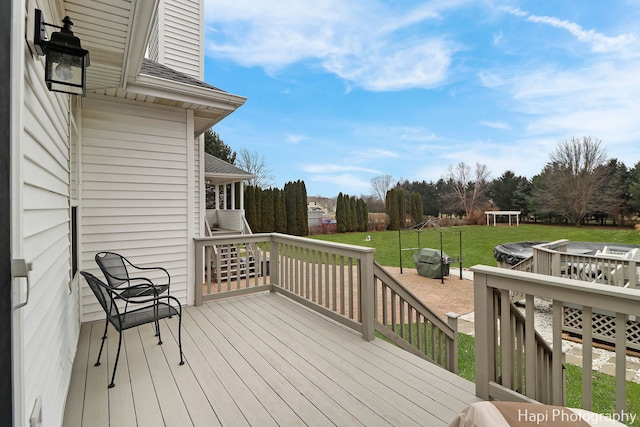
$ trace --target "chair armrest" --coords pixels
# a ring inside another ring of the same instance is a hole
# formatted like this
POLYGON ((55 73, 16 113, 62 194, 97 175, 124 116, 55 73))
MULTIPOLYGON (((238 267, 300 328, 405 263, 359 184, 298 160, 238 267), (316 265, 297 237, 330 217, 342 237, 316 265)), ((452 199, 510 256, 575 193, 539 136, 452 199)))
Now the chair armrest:
MULTIPOLYGON (((125 258, 125 260, 129 265, 135 269, 142 271, 148 271, 157 270, 161 271, 165 273, 167 277, 167 284, 170 285, 170 275, 168 271, 164 268, 162 267, 140 267, 135 265, 125 258)), ((130 280, 132 279, 131 277, 130 280)), ((141 278, 144 279, 146 278, 141 278)))

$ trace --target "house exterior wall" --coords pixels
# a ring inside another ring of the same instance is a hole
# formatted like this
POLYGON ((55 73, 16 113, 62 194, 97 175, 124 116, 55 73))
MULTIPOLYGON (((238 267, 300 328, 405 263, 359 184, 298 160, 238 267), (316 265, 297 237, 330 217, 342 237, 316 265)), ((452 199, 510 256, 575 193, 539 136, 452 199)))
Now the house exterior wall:
POLYGON ((160 36, 160 32, 158 24, 159 18, 158 13, 155 13, 152 25, 152 29, 149 40, 146 56, 150 59, 156 62, 161 62, 159 61, 160 53, 160 47, 159 43, 160 36))
MULTIPOLYGON (((186 304, 189 262, 188 254, 193 232, 194 203, 188 193, 193 187, 194 174, 190 165, 188 144, 194 145, 193 133, 188 137, 187 112, 181 109, 153 106, 131 101, 116 101, 87 98, 83 102, 82 117, 82 267, 102 277, 93 256, 99 251, 112 251, 120 253, 139 266, 164 266, 171 275, 171 293, 186 304)), ((87 321, 105 317, 90 290, 84 285, 82 291, 82 320, 87 321)))
POLYGON ((203 0, 160 0, 157 16, 157 27, 153 29, 149 51, 151 59, 196 78, 200 79, 204 78, 204 39, 203 30, 204 26, 203 13, 204 9, 203 0))
MULTIPOLYGON (((13 258, 23 258, 33 266, 29 276, 30 289, 28 305, 14 311, 14 356, 22 356, 14 362, 15 423, 27 421, 39 396, 42 404, 43 425, 58 425, 62 422, 63 410, 79 333, 77 281, 71 280, 70 217, 70 156, 69 129, 70 105, 68 96, 49 92, 44 83, 44 66, 40 57, 32 57, 23 38, 17 37, 12 47, 22 53, 22 66, 25 72, 13 81, 20 86, 15 104, 21 106, 13 112, 13 119, 20 130, 12 146, 12 164, 13 192, 11 200, 13 215, 12 253, 13 258)), ((58 22, 60 17, 45 16, 47 22, 58 22)), ((25 285, 14 283, 14 290, 25 285)))

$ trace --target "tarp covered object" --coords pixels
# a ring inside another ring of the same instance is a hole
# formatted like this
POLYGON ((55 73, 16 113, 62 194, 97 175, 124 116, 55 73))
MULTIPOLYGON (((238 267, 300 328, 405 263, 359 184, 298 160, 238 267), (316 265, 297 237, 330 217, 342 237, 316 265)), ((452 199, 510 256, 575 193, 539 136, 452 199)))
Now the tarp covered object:
MULTIPOLYGON (((533 246, 548 242, 511 242, 500 244, 494 247, 494 256, 498 262, 503 262, 511 265, 515 265, 524 260, 533 256, 533 246)), ((631 249, 640 247, 640 245, 612 243, 586 242, 575 242, 571 241, 567 243, 566 252, 571 254, 584 255, 595 255, 598 250, 602 250, 606 247, 611 251, 622 253, 630 251, 631 249)))
POLYGON ((417 270, 419 275, 425 277, 437 279, 449 275, 449 258, 447 254, 443 252, 441 257, 440 250, 429 248, 424 248, 414 253, 413 258, 417 270))
POLYGON ((512 242, 500 244, 494 247, 494 256, 497 261, 511 265, 515 265, 524 260, 533 256, 533 246, 548 242, 512 242))

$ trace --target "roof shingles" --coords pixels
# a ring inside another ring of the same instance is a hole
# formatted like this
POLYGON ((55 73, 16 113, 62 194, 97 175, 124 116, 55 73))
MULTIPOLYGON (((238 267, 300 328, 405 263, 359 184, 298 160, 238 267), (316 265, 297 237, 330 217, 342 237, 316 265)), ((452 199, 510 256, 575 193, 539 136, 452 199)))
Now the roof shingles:
POLYGON ((208 174, 221 175, 225 175, 246 176, 246 179, 250 179, 255 176, 250 173, 245 171, 231 164, 208 153, 205 153, 205 173, 208 174))
POLYGON ((148 76, 160 78, 171 81, 204 88, 211 89, 222 92, 226 92, 225 91, 188 75, 146 58, 144 58, 141 68, 140 74, 148 75, 148 76))

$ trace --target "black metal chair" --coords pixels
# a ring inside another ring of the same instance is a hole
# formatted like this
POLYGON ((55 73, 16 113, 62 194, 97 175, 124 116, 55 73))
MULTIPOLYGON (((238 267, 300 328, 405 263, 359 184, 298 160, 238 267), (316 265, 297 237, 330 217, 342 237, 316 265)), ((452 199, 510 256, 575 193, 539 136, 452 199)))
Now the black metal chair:
MULTIPOLYGON (((106 284, 92 274, 82 270, 81 273, 86 280, 105 312, 107 324, 111 324, 119 333, 119 343, 112 375, 111 382, 108 387, 112 389, 115 385, 114 381, 122 343, 122 331, 152 322, 157 322, 162 319, 178 316, 178 342, 180 353, 180 365, 184 364, 181 341, 181 318, 182 310, 181 305, 177 298, 169 295, 154 295, 143 299, 123 296, 123 293, 119 293, 112 287, 106 284), (117 305, 118 300, 124 301, 126 309, 122 310, 117 305), (129 309, 130 304, 141 305, 139 308, 129 309)), ((95 366, 99 366, 105 340, 103 339, 95 366)), ((158 328, 158 345, 162 344, 160 333, 158 328)))
POLYGON ((167 270, 161 267, 140 267, 133 264, 122 255, 112 252, 100 252, 95 255, 95 260, 103 273, 109 285, 117 290, 120 295, 127 298, 145 296, 157 296, 165 292, 169 293, 170 283, 170 276, 167 270), (166 283, 162 282, 155 282, 148 278, 137 275, 145 272, 160 271, 166 275, 166 283))
MULTIPOLYGON (((108 284, 124 298, 141 297, 158 296, 166 291, 169 295, 170 281, 170 276, 167 270, 161 267, 140 267, 135 265, 123 256, 117 253, 111 252, 100 252, 95 255, 95 260, 106 278, 108 284), (152 272, 159 271, 166 275, 166 283, 161 282, 157 283, 146 277, 136 276, 142 272, 152 272)), ((159 325, 156 321, 155 326, 155 336, 159 335, 159 325)), ((106 331, 109 323, 105 321, 105 329, 102 340, 106 339, 106 331)))

